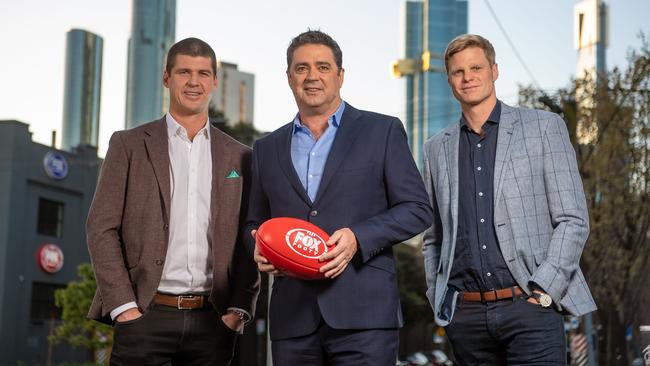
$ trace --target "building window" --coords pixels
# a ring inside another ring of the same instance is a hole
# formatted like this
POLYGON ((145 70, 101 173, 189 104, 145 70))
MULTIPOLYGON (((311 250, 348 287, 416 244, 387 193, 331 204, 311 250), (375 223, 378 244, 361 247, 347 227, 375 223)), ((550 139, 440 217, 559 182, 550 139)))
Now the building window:
POLYGON ((58 238, 62 236, 63 216, 63 209, 64 205, 63 203, 41 198, 39 200, 37 232, 39 234, 58 238))
POLYGON ((57 289, 60 289, 66 287, 64 285, 34 282, 32 285, 31 304, 30 318, 32 323, 37 324, 41 324, 52 319, 57 320, 61 320, 61 309, 55 306, 55 298, 54 294, 57 289))

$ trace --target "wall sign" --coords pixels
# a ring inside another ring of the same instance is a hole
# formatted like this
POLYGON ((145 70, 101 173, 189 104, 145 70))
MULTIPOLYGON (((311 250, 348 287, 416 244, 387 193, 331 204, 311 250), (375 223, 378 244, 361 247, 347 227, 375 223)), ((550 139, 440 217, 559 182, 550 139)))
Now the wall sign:
POLYGON ((63 266, 64 262, 64 256, 62 251, 60 247, 55 244, 48 243, 42 245, 38 247, 36 255, 37 262, 40 268, 44 271, 48 273, 55 273, 61 270, 63 266))
POLYGON ((68 164, 65 158, 61 153, 54 151, 49 151, 44 155, 43 163, 44 169, 48 177, 52 178, 50 179, 60 180, 64 179, 68 173, 68 164))

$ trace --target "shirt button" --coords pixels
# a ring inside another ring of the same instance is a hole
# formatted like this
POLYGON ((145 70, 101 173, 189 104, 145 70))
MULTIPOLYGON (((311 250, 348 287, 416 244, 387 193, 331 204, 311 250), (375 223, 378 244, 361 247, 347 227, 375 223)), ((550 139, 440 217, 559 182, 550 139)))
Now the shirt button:
POLYGON ((159 259, 155 261, 156 266, 157 265, 161 265, 163 264, 163 260, 159 259))
POLYGON ((479 143, 477 145, 478 148, 481 148, 482 145, 479 143))
POLYGON ((482 168, 480 166, 476 168, 478 169, 476 170, 481 171, 482 168))
POLYGON ((482 197, 483 196, 483 192, 479 192, 478 195, 482 197))
POLYGON ((486 245, 482 245, 482 249, 485 250, 486 249, 486 245))
POLYGON ((491 273, 489 272, 488 271, 486 275, 489 277, 491 276, 491 273))
POLYGON ((313 175, 311 174, 309 174, 309 178, 313 178, 313 175))
POLYGON ((168 224, 164 224, 163 229, 165 231, 167 231, 169 229, 169 225, 168 224))
POLYGON ((314 217, 318 215, 318 211, 317 210, 313 210, 310 212, 310 216, 314 217))
POLYGON ((312 152, 311 155, 314 156, 316 155, 315 152, 312 152))
POLYGON ((481 223, 484 223, 485 221, 482 217, 480 220, 481 223))

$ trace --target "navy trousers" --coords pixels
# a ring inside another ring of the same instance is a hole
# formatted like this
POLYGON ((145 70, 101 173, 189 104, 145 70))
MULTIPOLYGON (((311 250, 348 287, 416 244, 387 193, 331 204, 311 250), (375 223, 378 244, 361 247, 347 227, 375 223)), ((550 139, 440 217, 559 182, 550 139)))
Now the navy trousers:
POLYGON ((314 333, 299 337, 272 341, 273 366, 390 366, 394 366, 397 360, 398 334, 398 329, 343 330, 330 328, 325 322, 321 322, 320 326, 314 333))
POLYGON ((544 308, 537 304, 527 302, 525 298, 517 298, 488 303, 472 302, 463 302, 458 305, 451 322, 445 329, 452 346, 454 355, 459 365, 471 366, 476 365, 554 365, 566 365, 566 349, 563 316, 553 308, 544 308))

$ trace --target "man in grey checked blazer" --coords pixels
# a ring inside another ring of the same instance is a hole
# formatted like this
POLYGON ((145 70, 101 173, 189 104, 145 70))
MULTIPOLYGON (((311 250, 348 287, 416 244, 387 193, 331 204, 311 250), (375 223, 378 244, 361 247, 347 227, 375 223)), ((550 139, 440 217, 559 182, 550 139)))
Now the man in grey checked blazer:
POLYGON ((446 47, 445 62, 449 84, 463 111, 459 123, 454 123, 426 142, 424 149, 424 179, 434 210, 434 222, 424 235, 424 254, 428 296, 438 324, 445 327, 458 363, 465 365, 536 364, 565 365, 565 344, 562 314, 582 315, 597 309, 578 264, 589 232, 587 207, 573 148, 564 122, 558 115, 549 112, 511 107, 497 100, 494 85, 498 72, 494 49, 488 40, 476 35, 464 35, 456 38, 446 47))

